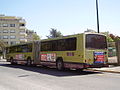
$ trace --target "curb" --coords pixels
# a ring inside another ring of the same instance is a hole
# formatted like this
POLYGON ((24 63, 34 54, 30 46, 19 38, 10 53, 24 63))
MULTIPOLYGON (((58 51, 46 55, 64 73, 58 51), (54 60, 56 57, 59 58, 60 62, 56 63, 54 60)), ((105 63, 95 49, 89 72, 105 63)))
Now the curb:
POLYGON ((116 71, 106 70, 100 70, 92 69, 90 70, 97 71, 105 72, 114 73, 119 73, 120 75, 120 71, 116 71))

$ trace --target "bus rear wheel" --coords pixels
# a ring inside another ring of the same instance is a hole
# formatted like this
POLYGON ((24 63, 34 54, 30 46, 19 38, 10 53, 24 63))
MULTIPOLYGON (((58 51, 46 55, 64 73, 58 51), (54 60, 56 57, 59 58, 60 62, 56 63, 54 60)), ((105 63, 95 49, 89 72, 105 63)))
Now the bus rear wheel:
POLYGON ((57 69, 61 71, 62 70, 64 70, 64 64, 62 60, 57 60, 56 65, 57 69))

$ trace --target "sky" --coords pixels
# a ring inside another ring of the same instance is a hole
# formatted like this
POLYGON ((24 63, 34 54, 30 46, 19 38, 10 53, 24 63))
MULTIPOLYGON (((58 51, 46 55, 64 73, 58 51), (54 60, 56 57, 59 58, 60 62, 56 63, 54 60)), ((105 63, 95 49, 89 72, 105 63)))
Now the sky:
MULTIPOLYGON (((54 28, 61 32, 64 35, 70 35, 75 34, 82 33, 88 29, 91 29, 97 31, 96 9, 96 0, 1 0, 0 3, 0 14, 4 14, 7 16, 14 16, 23 17, 26 21, 26 27, 31 30, 33 30, 43 39, 51 33, 49 33, 52 27, 53 28, 54 28)), ((99 10, 99 16, 100 32, 104 32, 109 31, 109 32, 114 34, 120 36, 120 0, 98 0, 99 10)))

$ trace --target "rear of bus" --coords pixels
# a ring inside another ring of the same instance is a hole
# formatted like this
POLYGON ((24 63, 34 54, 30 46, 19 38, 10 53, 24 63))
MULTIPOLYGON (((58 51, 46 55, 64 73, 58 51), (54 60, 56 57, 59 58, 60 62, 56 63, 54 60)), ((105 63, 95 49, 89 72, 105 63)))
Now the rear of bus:
POLYGON ((93 67, 94 68, 107 66, 108 57, 106 56, 108 56, 107 47, 107 43, 106 36, 101 34, 85 34, 85 66, 86 68, 91 67, 93 67))

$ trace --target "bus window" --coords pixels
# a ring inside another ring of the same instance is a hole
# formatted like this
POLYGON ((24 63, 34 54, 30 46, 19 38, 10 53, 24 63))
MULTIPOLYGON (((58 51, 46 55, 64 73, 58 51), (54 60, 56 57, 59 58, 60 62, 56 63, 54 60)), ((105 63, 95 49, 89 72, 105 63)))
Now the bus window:
POLYGON ((15 46, 13 46, 9 48, 9 53, 16 53, 17 51, 17 47, 15 46))
POLYGON ((67 38, 69 39, 64 39, 54 40, 50 41, 42 42, 41 47, 41 51, 67 51, 76 50, 76 44, 77 46, 76 42, 77 44, 76 39, 77 38, 67 38))
POLYGON ((107 44, 106 37, 102 35, 91 34, 87 34, 86 37, 86 48, 87 48, 91 49, 89 48, 98 49, 106 49, 107 48, 107 44))
POLYGON ((69 50, 67 51, 72 50, 76 50, 76 44, 77 46, 76 38, 68 38, 70 39, 66 39, 66 50, 69 50))
POLYGON ((31 44, 26 44, 22 45, 19 47, 17 48, 22 50, 19 51, 21 52, 32 52, 32 44, 30 43, 31 44))
POLYGON ((27 45, 28 50, 26 51, 31 52, 32 52, 32 43, 31 43, 27 45))
POLYGON ((52 46, 51 41, 46 41, 48 42, 42 42, 41 47, 41 51, 52 51, 52 46))

